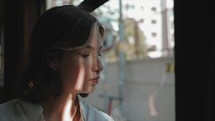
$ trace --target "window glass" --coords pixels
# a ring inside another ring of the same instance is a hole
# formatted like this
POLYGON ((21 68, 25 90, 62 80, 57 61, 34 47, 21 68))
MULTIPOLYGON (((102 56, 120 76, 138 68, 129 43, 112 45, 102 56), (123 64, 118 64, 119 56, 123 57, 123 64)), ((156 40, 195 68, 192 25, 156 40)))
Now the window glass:
MULTIPOLYGON (((119 20, 120 16, 119 11, 119 0, 110 0, 97 9, 92 13, 105 27, 107 34, 105 39, 104 48, 108 48, 102 55, 104 69, 102 73, 102 78, 95 92, 85 99, 98 108, 111 115, 115 121, 119 121, 119 119, 126 121, 175 121, 175 97, 174 60, 174 27, 173 0, 122 0, 122 11, 123 29, 119 27, 119 20), (120 39, 124 36, 123 40, 120 39)), ((49 4, 48 7, 66 4, 72 4, 77 5, 83 0, 49 0, 49 4)))

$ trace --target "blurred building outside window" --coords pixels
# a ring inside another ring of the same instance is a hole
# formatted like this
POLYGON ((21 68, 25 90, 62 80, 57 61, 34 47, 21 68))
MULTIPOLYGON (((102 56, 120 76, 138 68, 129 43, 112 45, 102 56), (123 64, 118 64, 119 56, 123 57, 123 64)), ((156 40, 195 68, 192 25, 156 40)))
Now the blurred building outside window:
MULTIPOLYGON (((166 0, 165 6, 162 1, 158 0, 154 1, 140 0, 122 0, 124 5, 123 6, 123 11, 125 30, 126 54, 126 60, 128 61, 133 60, 137 60, 147 58, 157 58, 169 56, 173 56, 174 40, 174 27, 173 4, 172 0, 166 0), (153 37, 152 35, 153 32, 153 37)), ((118 0, 113 0, 98 9, 93 13, 99 18, 109 18, 113 27, 114 31, 118 32, 118 20, 119 16, 117 11, 119 11, 118 4, 118 0)), ((112 62, 117 61, 117 45, 116 48, 110 51, 107 55, 107 61, 112 62)), ((116 35, 116 40, 119 35, 116 35)))

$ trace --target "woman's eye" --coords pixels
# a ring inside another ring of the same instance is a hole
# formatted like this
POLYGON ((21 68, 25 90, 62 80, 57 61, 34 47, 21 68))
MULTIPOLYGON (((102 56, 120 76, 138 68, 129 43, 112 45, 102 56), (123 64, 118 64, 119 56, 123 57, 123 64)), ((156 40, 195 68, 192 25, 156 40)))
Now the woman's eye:
POLYGON ((89 54, 81 54, 81 56, 85 58, 89 56, 89 54))

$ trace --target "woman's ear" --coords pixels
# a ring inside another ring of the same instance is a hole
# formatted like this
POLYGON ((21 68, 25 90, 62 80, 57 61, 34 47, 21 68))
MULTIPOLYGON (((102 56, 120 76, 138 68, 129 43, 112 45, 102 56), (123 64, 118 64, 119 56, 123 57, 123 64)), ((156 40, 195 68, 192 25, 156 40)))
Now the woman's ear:
POLYGON ((58 62, 56 58, 55 60, 51 60, 48 62, 48 66, 54 71, 56 71, 58 68, 58 62))
POLYGON ((64 53, 64 51, 62 50, 53 50, 49 52, 46 54, 46 62, 47 66, 53 70, 54 71, 56 71, 59 67, 60 62, 63 57, 64 53))
POLYGON ((48 53, 46 56, 46 62, 47 66, 53 70, 54 71, 56 71, 58 68, 59 62, 59 58, 57 54, 58 53, 50 52, 52 53, 48 53))

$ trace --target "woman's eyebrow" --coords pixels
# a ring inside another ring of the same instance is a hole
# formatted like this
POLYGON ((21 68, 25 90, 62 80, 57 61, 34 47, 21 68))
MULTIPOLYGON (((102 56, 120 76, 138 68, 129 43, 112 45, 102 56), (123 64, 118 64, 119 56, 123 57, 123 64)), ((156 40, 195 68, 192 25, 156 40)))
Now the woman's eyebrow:
MULTIPOLYGON (((94 50, 95 48, 90 45, 88 45, 83 48, 85 48, 94 50)), ((102 46, 100 46, 99 49, 100 51, 102 48, 102 46)))
POLYGON ((96 49, 95 48, 89 45, 86 46, 82 48, 92 49, 96 49))

